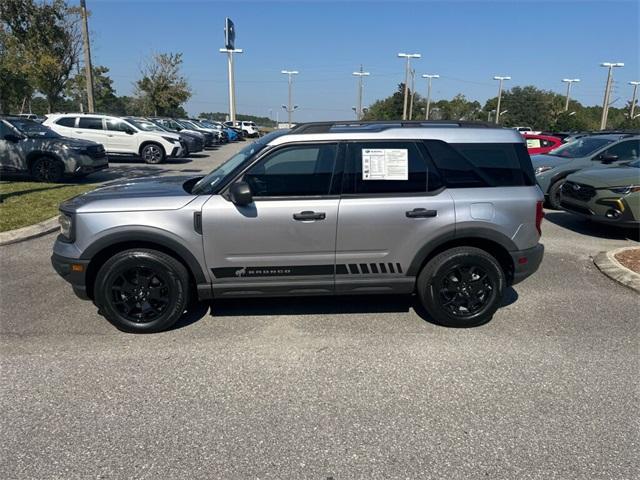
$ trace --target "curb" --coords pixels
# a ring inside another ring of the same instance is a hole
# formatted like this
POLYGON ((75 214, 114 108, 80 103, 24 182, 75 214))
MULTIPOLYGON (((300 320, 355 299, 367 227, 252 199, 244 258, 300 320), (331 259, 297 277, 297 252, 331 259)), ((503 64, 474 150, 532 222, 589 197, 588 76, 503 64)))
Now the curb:
POLYGON ((58 219, 58 215, 49 219, 36 224, 13 230, 0 233, 0 246, 2 246, 20 242, 42 236, 52 232, 59 228, 58 219))
POLYGON ((619 263, 615 258, 616 254, 627 250, 640 248, 640 247, 624 247, 613 250, 599 253, 593 260, 597 268, 605 275, 617 282, 639 293, 640 293, 640 274, 636 273, 619 263))

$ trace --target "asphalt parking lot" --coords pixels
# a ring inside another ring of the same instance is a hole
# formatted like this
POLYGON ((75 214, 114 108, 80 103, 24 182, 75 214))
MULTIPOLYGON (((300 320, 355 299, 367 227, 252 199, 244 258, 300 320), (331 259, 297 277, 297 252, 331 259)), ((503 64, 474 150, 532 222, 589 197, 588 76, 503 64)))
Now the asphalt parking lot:
MULTIPOLYGON (((539 272, 507 293, 504 307, 483 327, 463 330, 439 327, 429 322, 408 297, 287 298, 283 299, 227 301, 193 309, 174 330, 157 335, 128 335, 119 332, 98 315, 92 303, 79 301, 48 263, 55 234, 0 248, 1 379, 0 404, 0 478, 193 478, 333 478, 457 478, 637 479, 640 437, 639 384, 640 296, 599 273, 590 258, 600 251, 636 243, 622 232, 592 225, 560 212, 549 212, 542 228, 547 253, 539 272)), ((186 161, 153 167, 121 160, 98 180, 107 181, 121 174, 186 174, 206 171, 243 145, 235 143, 186 161)))

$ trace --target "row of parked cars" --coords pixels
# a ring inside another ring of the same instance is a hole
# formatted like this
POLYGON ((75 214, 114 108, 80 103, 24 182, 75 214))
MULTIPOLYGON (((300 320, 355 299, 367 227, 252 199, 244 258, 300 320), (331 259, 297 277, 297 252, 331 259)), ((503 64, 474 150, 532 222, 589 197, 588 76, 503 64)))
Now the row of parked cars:
POLYGON ((586 132, 550 135, 543 132, 536 133, 522 132, 531 156, 537 182, 544 194, 548 208, 565 210, 569 212, 594 221, 614 225, 637 228, 640 224, 640 131, 609 131, 607 132, 586 132))
POLYGON ((232 141, 242 140, 246 137, 257 137, 260 133, 254 123, 245 121, 223 123, 202 119, 191 119, 124 117, 95 114, 69 113, 48 114, 42 122, 22 116, 0 116, 0 172, 15 174, 27 174, 39 181, 57 182, 67 175, 83 176, 108 167, 108 155, 136 155, 149 164, 159 164, 170 158, 184 157, 207 148, 232 141))

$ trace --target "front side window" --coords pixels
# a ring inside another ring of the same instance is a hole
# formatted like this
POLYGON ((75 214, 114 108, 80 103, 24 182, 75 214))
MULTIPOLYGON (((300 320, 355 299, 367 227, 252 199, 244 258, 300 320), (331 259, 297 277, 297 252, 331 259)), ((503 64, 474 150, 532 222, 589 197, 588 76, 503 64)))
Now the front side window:
POLYGON ((257 197, 320 196, 329 194, 336 157, 337 149, 337 144, 310 144, 286 147, 269 154, 246 172, 244 179, 250 186, 253 195, 257 197))
POLYGON ((54 122, 58 125, 66 127, 71 127, 71 128, 75 126, 76 117, 63 117, 54 122))
POLYGON ((617 161, 624 161, 635 160, 640 158, 640 140, 630 140, 621 142, 607 149, 605 153, 609 155, 615 155, 618 157, 617 161))
POLYGON ((349 144, 349 150, 346 171, 344 176, 343 193, 348 194, 361 194, 426 193, 428 189, 429 172, 426 161, 417 144, 413 142, 361 142, 349 144))
POLYGON ((78 127, 84 129, 88 129, 101 130, 103 129, 102 118, 94 117, 82 117, 79 119, 79 123, 78 127))
POLYGON ((108 119, 106 123, 107 125, 107 130, 112 131, 116 131, 125 132, 132 129, 127 125, 127 124, 120 120, 114 119, 108 119))

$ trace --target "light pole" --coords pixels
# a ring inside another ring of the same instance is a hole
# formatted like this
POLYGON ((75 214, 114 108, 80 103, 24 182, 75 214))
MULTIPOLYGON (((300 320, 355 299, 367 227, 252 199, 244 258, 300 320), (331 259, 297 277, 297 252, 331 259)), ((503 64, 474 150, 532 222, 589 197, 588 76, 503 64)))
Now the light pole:
POLYGON ((428 80, 427 99, 426 109, 425 120, 429 120, 430 108, 431 93, 432 85, 432 79, 436 79, 440 78, 439 75, 435 74, 424 74, 423 73, 422 78, 426 78, 428 80))
POLYGON ((499 86, 497 104, 496 110, 495 123, 498 124, 499 122, 501 101, 501 97, 503 88, 503 81, 508 80, 512 79, 511 78, 510 76, 494 76, 494 80, 498 80, 499 82, 499 86))
POLYGON ((80 3, 81 8, 82 24, 83 47, 85 68, 86 85, 87 95, 87 109, 89 113, 93 113, 95 111, 94 106, 94 96, 92 64, 91 58, 88 25, 86 5, 85 0, 81 0, 80 3))
POLYGON ((624 67, 624 63, 619 62, 615 63, 603 62, 600 66, 608 68, 608 73, 604 96, 603 104, 603 108, 601 120, 600 130, 604 130, 606 127, 608 115, 609 103, 611 86, 612 82, 613 73, 613 68, 618 67, 624 67))
POLYGON ((405 77, 404 93, 403 114, 402 119, 407 120, 408 100, 408 86, 410 70, 410 62, 411 58, 421 58, 421 54, 417 53, 412 54, 402 53, 398 53, 397 56, 401 58, 406 58, 405 77))
POLYGON ((363 71, 363 66, 361 65, 359 71, 353 72, 353 76, 358 77, 358 99, 356 115, 356 120, 361 120, 363 115, 363 77, 371 75, 369 74, 371 73, 363 71))
POLYGON ((636 102, 638 85, 640 85, 640 81, 630 81, 629 84, 633 86, 633 91, 631 103, 630 114, 630 118, 632 121, 635 117, 634 118, 635 104, 636 102))
POLYGON ((281 73, 288 75, 288 104, 285 108, 284 104, 283 107, 287 110, 288 116, 288 120, 289 128, 291 128, 292 120, 292 116, 293 110, 298 106, 292 107, 292 90, 293 76, 300 73, 297 71, 282 70, 281 73))
POLYGON ((565 107, 564 112, 568 111, 569 105, 571 88, 573 83, 578 82, 580 82, 580 79, 566 79, 566 78, 561 81, 567 83, 566 98, 565 107))
POLYGON ((409 110, 408 116, 408 120, 412 120, 413 112, 413 108, 415 93, 415 69, 411 69, 411 94, 409 110))

